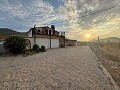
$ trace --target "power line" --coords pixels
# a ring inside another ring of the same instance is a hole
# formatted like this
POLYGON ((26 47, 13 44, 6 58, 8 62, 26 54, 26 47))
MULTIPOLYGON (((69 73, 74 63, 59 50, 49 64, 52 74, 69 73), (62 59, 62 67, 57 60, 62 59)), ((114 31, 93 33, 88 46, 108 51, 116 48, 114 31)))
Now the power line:
MULTIPOLYGON (((89 16, 102 12, 115 8, 119 6, 120 6, 120 4, 119 4, 115 6, 114 6, 101 10, 91 13, 90 13, 86 15, 81 16, 76 18, 70 19, 73 20, 79 18, 81 18, 89 16)), ((56 23, 61 23, 65 21, 60 21, 62 22, 58 22, 56 23)), ((53 24, 55 23, 50 23, 53 24)), ((49 23, 49 25, 50 25, 50 24, 49 23)))
POLYGON ((120 6, 120 4, 117 5, 106 9, 105 9, 92 13, 79 17, 77 18, 80 18, 92 15, 98 13, 109 10, 114 8, 120 6))
POLYGON ((118 36, 120 37, 120 35, 119 31, 120 33, 120 30, 118 29, 113 31, 112 31, 102 35, 99 36, 102 38, 112 36, 116 35, 114 34, 119 34, 118 36), (112 35, 111 36, 111 34, 112 34, 112 35))
MULTIPOLYGON (((120 37, 120 33, 119 32, 120 32, 120 30, 119 29, 109 32, 105 34, 102 34, 102 35, 97 35, 95 34, 95 36, 97 36, 97 37, 94 38, 94 40, 97 40, 98 39, 98 36, 100 37, 100 39, 103 39, 104 38, 112 37, 112 35, 114 36, 114 32, 115 34, 119 34, 119 36, 118 37, 120 37), (113 34, 111 35, 111 34, 113 34)), ((93 39, 92 39, 93 40, 93 39)))
MULTIPOLYGON (((74 18, 70 20, 74 20, 74 19, 83 18, 83 17, 91 16, 91 15, 97 14, 97 13, 103 12, 117 7, 120 6, 120 4, 117 5, 116 6, 113 6, 102 10, 96 11, 97 12, 90 13, 86 15, 80 16, 81 17, 74 18)), ((48 26, 52 24, 58 24, 58 23, 61 23, 66 21, 60 21, 60 22, 56 22, 56 23, 45 24, 45 25, 48 25, 48 26)), ((67 21, 67 20, 66 20, 67 21)), ((17 27, 16 28, 17 28, 17 27)))

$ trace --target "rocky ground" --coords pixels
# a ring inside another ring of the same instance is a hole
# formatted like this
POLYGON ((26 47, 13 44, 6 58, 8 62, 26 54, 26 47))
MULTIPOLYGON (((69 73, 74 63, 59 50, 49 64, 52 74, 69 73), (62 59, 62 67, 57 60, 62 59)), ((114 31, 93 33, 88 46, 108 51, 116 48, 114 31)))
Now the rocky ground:
POLYGON ((108 71, 110 73, 114 80, 117 84, 120 88, 120 63, 118 62, 113 61, 109 59, 106 59, 104 56, 102 59, 102 62, 104 66, 108 71))
POLYGON ((109 72, 115 81, 118 85, 120 88, 120 52, 119 54, 120 50, 118 47, 118 49, 113 47, 108 47, 110 48, 103 47, 102 50, 102 63, 109 72))
POLYGON ((103 72, 99 67, 98 64, 97 59, 89 47, 85 46, 84 47, 80 46, 82 47, 71 47, 67 48, 55 49, 47 50, 47 52, 41 53, 38 54, 25 57, 19 56, 0 57, 0 90, 115 90, 113 86, 109 80, 103 72))

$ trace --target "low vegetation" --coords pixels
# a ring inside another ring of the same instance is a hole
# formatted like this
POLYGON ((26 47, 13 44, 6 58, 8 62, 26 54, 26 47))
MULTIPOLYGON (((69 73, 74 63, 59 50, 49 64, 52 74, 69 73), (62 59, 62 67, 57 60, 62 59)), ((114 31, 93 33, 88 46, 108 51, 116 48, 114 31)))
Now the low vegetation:
POLYGON ((39 46, 38 45, 38 44, 33 45, 33 48, 30 50, 26 50, 26 40, 23 38, 19 36, 12 36, 8 37, 6 40, 5 38, 4 46, 6 50, 10 53, 15 54, 15 55, 24 53, 26 55, 32 55, 36 53, 43 52, 45 52, 46 51, 45 46, 42 45, 41 47, 39 46))
POLYGON ((40 49, 38 45, 39 44, 35 44, 35 46, 34 44, 32 50, 36 52, 37 53, 41 52, 40 51, 40 49))
POLYGON ((6 50, 7 50, 11 53, 15 54, 19 54, 25 51, 26 47, 25 39, 19 36, 11 36, 6 39, 5 40, 4 46, 6 50))
POLYGON ((45 52, 46 50, 45 51, 45 46, 42 45, 40 49, 41 52, 45 52))
POLYGON ((33 46, 32 50, 36 52, 37 53, 41 52, 45 52, 46 50, 45 51, 45 46, 42 45, 40 49, 40 46, 37 44, 33 45, 33 46))

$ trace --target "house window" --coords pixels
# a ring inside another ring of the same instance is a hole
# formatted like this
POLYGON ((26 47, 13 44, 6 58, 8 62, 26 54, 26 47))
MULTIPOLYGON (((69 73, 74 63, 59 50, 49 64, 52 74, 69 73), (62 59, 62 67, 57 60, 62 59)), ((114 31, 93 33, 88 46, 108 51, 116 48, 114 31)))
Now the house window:
POLYGON ((42 34, 44 34, 44 31, 42 31, 42 34))
POLYGON ((41 30, 38 30, 38 32, 41 32, 41 30))

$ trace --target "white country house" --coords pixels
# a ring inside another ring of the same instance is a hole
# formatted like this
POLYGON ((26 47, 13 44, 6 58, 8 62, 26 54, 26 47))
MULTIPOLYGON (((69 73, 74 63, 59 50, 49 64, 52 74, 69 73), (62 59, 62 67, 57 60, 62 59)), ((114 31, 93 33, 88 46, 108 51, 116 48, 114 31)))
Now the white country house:
POLYGON ((46 26, 44 27, 35 27, 34 25, 34 28, 30 28, 30 30, 28 32, 28 36, 24 38, 28 39, 27 40, 27 44, 28 42, 27 48, 30 49, 32 48, 34 44, 38 44, 40 46, 44 45, 46 49, 50 48, 54 48, 65 47, 65 33, 64 32, 62 33, 59 32, 55 30, 55 29, 54 25, 51 25, 51 27, 46 26))

